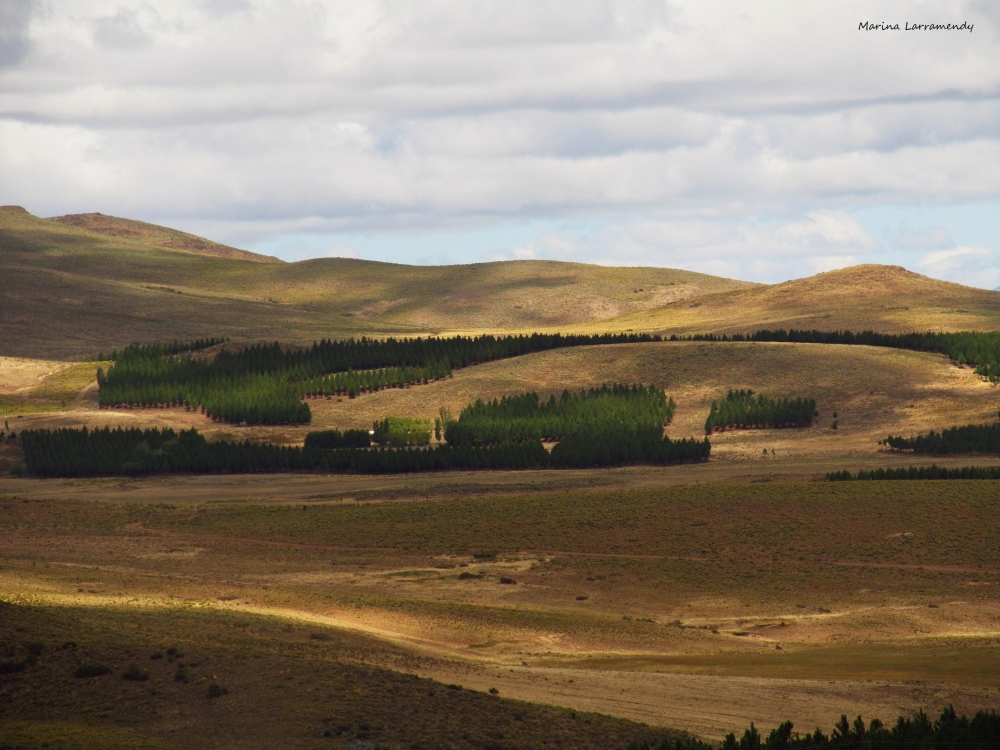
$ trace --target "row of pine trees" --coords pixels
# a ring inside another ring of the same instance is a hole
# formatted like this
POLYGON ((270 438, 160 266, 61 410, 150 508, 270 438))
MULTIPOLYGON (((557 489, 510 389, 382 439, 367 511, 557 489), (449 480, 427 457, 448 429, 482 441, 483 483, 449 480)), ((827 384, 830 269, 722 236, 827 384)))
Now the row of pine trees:
POLYGON ((1000 453, 1000 422, 997 423, 959 426, 906 438, 899 436, 889 436, 879 444, 884 444, 895 450, 904 450, 919 453, 941 455, 959 453, 1000 453))
MULTIPOLYGON (((828 736, 818 728, 811 732, 797 733, 791 721, 783 722, 764 737, 752 723, 738 740, 735 733, 728 734, 720 745, 711 744, 695 737, 670 737, 663 740, 655 750, 1000 750, 1000 713, 979 710, 971 719, 948 706, 935 721, 922 710, 912 717, 899 716, 893 725, 888 726, 875 718, 866 724, 860 715, 852 722, 843 714, 828 736)), ((649 743, 632 743, 625 750, 653 750, 649 743)))
POLYGON ((730 390, 725 399, 713 401, 705 425, 706 433, 731 427, 747 428, 752 427, 802 427, 809 426, 817 414, 815 400, 811 398, 791 398, 773 399, 759 393, 755 399, 753 390, 730 390))
POLYGON ((353 339, 318 342, 306 350, 283 348, 278 344, 250 346, 234 353, 224 349, 211 359, 176 355, 220 344, 220 338, 188 343, 134 345, 113 353, 114 363, 106 370, 98 368, 99 399, 102 406, 136 406, 185 405, 227 422, 254 424, 307 423, 312 419, 308 405, 300 403, 303 396, 342 395, 355 396, 363 392, 427 382, 449 376, 454 368, 561 347, 658 341, 660 337, 641 334, 578 336, 534 334, 530 335, 399 339, 353 339))
POLYGON ((464 409, 458 419, 445 425, 445 439, 451 444, 493 444, 502 442, 532 440, 559 440, 576 431, 607 425, 647 425, 658 427, 661 434, 665 424, 671 420, 676 406, 673 399, 668 399, 663 390, 653 386, 613 384, 572 393, 565 389, 558 399, 553 395, 545 402, 533 392, 486 401, 478 400, 464 409))
POLYGON ((863 470, 853 473, 847 470, 827 473, 826 478, 830 481, 877 480, 992 480, 1000 479, 1000 467, 990 466, 976 466, 949 468, 932 465, 927 466, 900 468, 883 468, 872 470, 863 470))
POLYGON ((875 346, 945 354, 953 361, 959 364, 976 366, 975 372, 996 385, 1000 376, 1000 331, 986 332, 924 333, 886 334, 868 330, 856 333, 849 331, 787 330, 777 329, 773 330, 760 330, 750 334, 697 334, 690 336, 670 336, 671 341, 687 340, 692 341, 726 341, 781 342, 875 346))
POLYGON ((308 438, 304 448, 263 443, 228 441, 209 442, 194 429, 183 431, 129 428, 28 430, 21 437, 28 472, 40 477, 108 476, 174 472, 201 473, 246 473, 298 471, 349 472, 368 474, 438 471, 450 469, 507 469, 560 468, 706 460, 711 450, 708 440, 671 441, 654 432, 623 428, 610 432, 596 432, 577 441, 568 439, 549 454, 539 440, 491 445, 442 445, 424 448, 363 448, 348 445, 358 437, 308 438))

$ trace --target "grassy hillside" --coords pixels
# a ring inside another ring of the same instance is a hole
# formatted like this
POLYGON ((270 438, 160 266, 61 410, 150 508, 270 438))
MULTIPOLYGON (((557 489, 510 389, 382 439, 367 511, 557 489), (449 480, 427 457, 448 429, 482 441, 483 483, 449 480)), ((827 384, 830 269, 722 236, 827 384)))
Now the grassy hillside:
POLYGON ((598 321, 696 296, 749 287, 744 283, 673 269, 613 268, 540 261, 524 261, 440 267, 418 267, 345 259, 319 259, 295 263, 261 262, 263 256, 233 256, 242 252, 160 227, 91 214, 43 220, 15 207, 0 208, 0 270, 6 279, 0 294, 5 323, 0 332, 0 355, 76 359, 135 341, 225 335, 237 339, 275 339, 306 343, 318 338, 366 334, 422 334, 461 330, 537 330, 598 321))
POLYGON ((725 333, 744 332, 762 328, 788 328, 834 330, 875 330, 883 332, 993 330, 1000 328, 1000 293, 937 280, 894 266, 861 265, 773 285, 762 285, 701 296, 695 300, 678 301, 658 308, 628 314, 613 321, 579 326, 584 330, 596 330, 613 323, 623 330, 676 333, 725 333))
POLYGON ((157 247, 195 253, 201 255, 268 263, 281 263, 279 259, 250 252, 217 243, 183 232, 143 222, 104 215, 100 212, 52 217, 51 220, 110 237, 126 239, 157 247))

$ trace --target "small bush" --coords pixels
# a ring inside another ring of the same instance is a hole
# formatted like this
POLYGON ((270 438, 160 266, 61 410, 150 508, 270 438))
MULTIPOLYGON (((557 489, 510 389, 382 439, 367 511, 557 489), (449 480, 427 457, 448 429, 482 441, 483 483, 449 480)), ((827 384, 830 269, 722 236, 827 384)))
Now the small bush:
POLYGON ((0 675, 14 674, 25 670, 27 665, 25 661, 4 660, 6 661, 0 661, 0 675))
POLYGON ((122 679, 134 681, 145 681, 149 679, 149 673, 140 669, 136 664, 131 664, 125 671, 122 676, 122 679))
POLYGON ((78 678, 92 678, 106 675, 112 672, 111 668, 102 664, 91 664, 87 665, 82 665, 75 671, 74 676, 78 678))
POLYGON ((210 700, 228 694, 228 689, 215 683, 211 683, 208 688, 207 695, 210 700))
POLYGON ((27 472, 27 467, 22 463, 16 463, 10 468, 9 472, 12 476, 19 477, 24 476, 27 472))
POLYGON ((163 658, 163 653, 159 651, 155 651, 157 652, 152 653, 150 657, 151 660, 158 660, 163 658))
POLYGON ((179 665, 175 673, 174 677, 175 681, 180 682, 188 682, 189 676, 187 668, 183 665, 179 665))
POLYGON ((482 575, 471 573, 467 571, 464 571, 458 576, 460 580, 481 579, 482 575))
POLYGON ((499 690, 495 687, 491 687, 489 690, 489 694, 494 696, 499 694, 499 690))
POLYGON ((516 580, 512 578, 506 577, 501 577, 499 583, 507 585, 516 585, 516 580))
POLYGON ((45 648, 44 643, 40 642, 31 642, 26 645, 26 649, 32 656, 37 657, 41 656, 45 648))

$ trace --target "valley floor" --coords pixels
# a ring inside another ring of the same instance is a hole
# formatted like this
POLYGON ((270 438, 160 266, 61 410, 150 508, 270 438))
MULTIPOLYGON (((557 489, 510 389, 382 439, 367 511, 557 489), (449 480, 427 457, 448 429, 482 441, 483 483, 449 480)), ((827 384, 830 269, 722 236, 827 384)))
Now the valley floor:
MULTIPOLYGON (((713 740, 754 722, 765 731, 788 718, 802 731, 831 727, 842 713, 886 720, 922 708, 933 714, 948 703, 965 712, 1000 706, 1000 488, 992 481, 827 483, 825 471, 931 463, 880 449, 881 437, 996 419, 997 390, 938 355, 859 347, 759 344, 661 344, 561 350, 476 366, 429 385, 311 403, 316 427, 366 427, 383 415, 433 416, 442 405, 456 413, 471 400, 533 390, 541 394, 611 382, 654 382, 678 401, 670 436, 701 435, 710 403, 731 387, 817 399, 818 425, 804 430, 734 431, 715 435, 708 465, 569 471, 469 472, 383 477, 303 475, 197 476, 71 480, 0 479, 0 596, 18 616, 0 618, 0 637, 17 658, 33 631, 59 633, 76 620, 141 639, 120 646, 135 657, 177 641, 219 663, 237 664, 198 634, 218 631, 226 650, 260 653, 264 683, 253 682, 245 668, 228 667, 230 698, 249 712, 281 685, 301 719, 302 746, 367 741, 358 725, 321 741, 324 732, 347 721, 327 714, 357 709, 310 692, 305 665, 331 643, 353 643, 349 653, 323 651, 323 664, 388 670, 384 689, 409 690, 392 675, 403 672, 521 700, 685 730, 713 740)), ((207 434, 299 443, 308 428, 236 428, 181 409, 97 410, 94 390, 70 368, 23 367, 4 400, 11 428, 117 424, 195 426, 207 434)), ((180 747, 214 720, 203 702, 169 708, 186 690, 157 665, 149 683, 149 724, 131 725, 112 704, 138 699, 116 674, 108 697, 86 702, 42 669, 0 678, 7 696, 49 690, 60 721, 120 727, 180 747), (168 709, 188 718, 165 721, 168 709)), ((608 725, 603 738, 614 748, 649 730, 638 724, 608 725)), ((965 456, 936 463, 997 465, 997 458, 965 456)), ((420 740, 389 732, 375 739, 402 748, 420 740)), ((17 460, 16 446, 3 445, 0 469, 17 460)), ((531 747, 526 734, 497 743, 531 747)), ((495 741, 477 736, 455 747, 495 741)), ((315 680, 347 680, 333 671, 315 680)))

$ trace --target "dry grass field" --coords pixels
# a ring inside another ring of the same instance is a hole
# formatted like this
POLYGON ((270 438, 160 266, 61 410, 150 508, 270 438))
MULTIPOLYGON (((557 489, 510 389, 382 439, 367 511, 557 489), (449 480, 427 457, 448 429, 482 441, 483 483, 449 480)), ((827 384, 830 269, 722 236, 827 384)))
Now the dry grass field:
MULTIPOLYGON (((787 282, 701 296, 696 299, 675 302, 658 308, 626 314, 614 321, 621 329, 683 334, 747 332, 763 328, 838 330, 874 330, 891 333, 922 331, 996 330, 1000 325, 1000 294, 933 279, 893 266, 860 265, 787 282)), ((602 325, 591 322, 576 327, 584 331, 599 331, 602 325)))
POLYGON ((994 706, 1000 695, 1000 624, 997 490, 992 482, 790 483, 693 485, 655 490, 620 489, 444 495, 420 502, 313 502, 267 507, 245 501, 236 493, 207 504, 35 500, 7 494, 0 509, 1 586, 7 600, 36 608, 125 611, 157 623, 161 612, 203 612, 207 619, 268 615, 283 627, 368 636, 367 664, 400 668, 405 653, 405 671, 482 690, 496 686, 504 696, 621 716, 716 737, 751 720, 765 726, 790 717, 798 726, 829 725, 850 706, 862 706, 866 715, 911 710, 948 700, 963 710, 994 706), (775 706, 776 690, 788 698, 775 706))
MULTIPOLYGON (((664 269, 616 269, 538 262, 421 269, 337 259, 284 264, 165 228, 93 214, 47 220, 0 208, 0 264, 8 281, 0 291, 0 404, 5 432, 45 427, 194 426, 210 437, 300 444, 311 428, 363 428, 388 415, 428 418, 474 401, 532 390, 542 395, 614 382, 656 384, 677 401, 670 437, 702 436, 711 403, 733 388, 816 400, 819 417, 808 429, 735 430, 712 435, 712 459, 703 465, 582 470, 462 472, 380 477, 307 474, 36 480, 7 474, 23 458, 17 441, 0 440, 0 665, 0 727, 0 746, 68 748, 295 747, 374 748, 618 748, 680 729, 714 740, 754 722, 765 731, 790 718, 798 730, 829 729, 842 713, 882 718, 952 704, 965 713, 1000 705, 1000 488, 993 481, 827 483, 825 471, 929 463, 879 448, 880 438, 997 419, 1000 391, 940 355, 867 347, 779 344, 669 342, 556 350, 465 368, 444 381, 358 396, 312 399, 309 426, 237 427, 182 409, 98 409, 93 355, 130 342, 226 335, 237 341, 273 339, 296 343, 340 335, 543 330, 730 332, 766 327, 979 330, 1000 328, 1000 295, 939 282, 894 268, 859 267, 768 287, 664 269), (109 666, 104 677, 73 678, 85 663, 109 666), (122 679, 133 662, 148 680, 122 679), (213 682, 229 692, 209 699, 213 682)), ((1000 464, 997 456, 950 456, 941 465, 1000 464)))
MULTIPOLYGON (((996 551, 998 492, 993 482, 830 484, 815 480, 832 468, 912 464, 912 458, 880 451, 880 437, 996 417, 997 390, 938 355, 865 347, 776 344, 661 343, 557 350, 469 368, 429 385, 313 401, 314 427, 362 427, 387 414, 433 416, 442 405, 456 412, 468 401, 533 389, 542 394, 614 381, 652 382, 665 388, 679 403, 670 435, 701 435, 710 402, 731 387, 750 387, 774 395, 815 397, 821 417, 811 429, 734 431, 713 436, 713 459, 705 466, 540 472, 460 472, 402 477, 329 477, 318 475, 70 480, 0 479, 0 589, 8 599, 55 615, 81 608, 99 618, 196 608, 208 617, 269 617, 296 632, 313 627, 369 639, 365 665, 399 670, 398 654, 408 654, 405 672, 515 698, 718 737, 751 721, 768 728, 789 717, 800 727, 828 726, 845 710, 886 717, 952 702, 963 711, 992 706, 1000 697, 1000 559, 996 551)), ((82 373, 69 408, 24 413, 15 428, 87 424, 194 425, 214 436, 299 442, 307 428, 237 428, 179 409, 98 410, 82 373)), ((81 366, 20 362, 21 400, 40 403, 81 366)), ((996 459, 952 457, 945 464, 996 463, 996 459)), ((16 448, 6 444, 0 461, 17 461, 16 448)), ((191 727, 215 722, 196 712, 191 727)))
POLYGON ((0 296, 5 321, 0 330, 0 355, 43 358, 81 359, 137 341, 227 336, 235 340, 264 339, 308 343, 321 338, 353 335, 424 334, 452 331, 531 331, 607 319, 703 294, 746 288, 750 284, 683 271, 653 268, 605 268, 580 264, 532 261, 437 267, 416 267, 346 259, 319 259, 296 263, 258 262, 262 256, 242 257, 242 252, 160 227, 90 214, 53 220, 36 218, 20 208, 0 208, 0 265, 5 281, 0 296))

